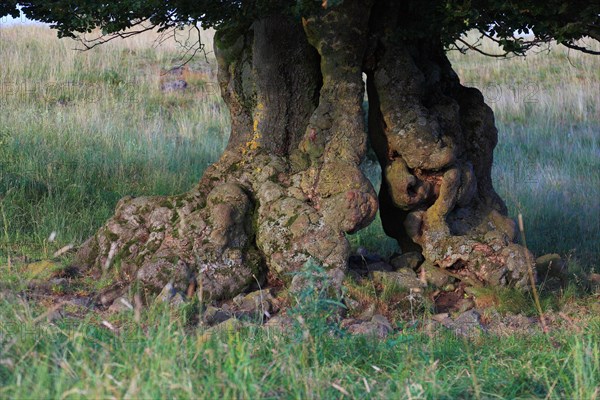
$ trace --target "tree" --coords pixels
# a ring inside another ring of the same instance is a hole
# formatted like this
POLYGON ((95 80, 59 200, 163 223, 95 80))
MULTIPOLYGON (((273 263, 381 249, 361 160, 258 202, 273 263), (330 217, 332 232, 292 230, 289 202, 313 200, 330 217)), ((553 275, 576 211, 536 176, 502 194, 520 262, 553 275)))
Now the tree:
MULTIPOLYGON (((432 265, 449 270, 468 282, 525 287, 531 258, 526 249, 516 244, 515 223, 506 216, 506 207, 492 186, 491 169, 497 137, 493 114, 478 90, 462 86, 444 52, 451 46, 478 49, 460 36, 473 28, 500 44, 507 54, 523 54, 528 49, 554 39, 570 48, 595 53, 577 41, 586 36, 600 40, 600 6, 592 1, 530 0, 516 4, 492 0, 400 1, 388 0, 298 1, 234 0, 111 2, 45 0, 19 3, 28 17, 53 24, 61 36, 74 36, 100 28, 104 36, 85 44, 89 45, 157 27, 164 30, 197 23, 218 29, 215 39, 221 93, 231 113, 232 126, 229 143, 220 160, 209 168, 197 186, 185 195, 121 199, 114 216, 80 248, 75 262, 95 274, 107 274, 120 283, 138 281, 150 290, 159 290, 170 280, 182 289, 197 278, 211 298, 232 297, 269 273, 287 281, 310 257, 325 266, 335 285, 341 285, 350 250, 345 234, 356 232, 372 222, 379 207, 385 232, 399 241, 403 251, 418 250, 432 265), (370 140, 384 172, 379 197, 359 167, 370 140), (364 95, 363 73, 367 75, 368 129, 364 126, 362 103, 364 95), (534 39, 512 36, 533 29, 534 39)), ((0 14, 16 13, 16 2, 1 3, 0 14)))

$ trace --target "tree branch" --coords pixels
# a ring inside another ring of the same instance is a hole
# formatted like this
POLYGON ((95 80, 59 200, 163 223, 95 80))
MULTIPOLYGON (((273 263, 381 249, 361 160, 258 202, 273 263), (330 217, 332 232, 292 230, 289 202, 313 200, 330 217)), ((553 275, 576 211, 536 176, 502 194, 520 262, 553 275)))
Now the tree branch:
POLYGON ((494 54, 488 53, 482 50, 477 46, 471 44, 460 38, 457 40, 469 48, 467 49, 473 50, 483 55, 491 57, 500 58, 507 58, 509 52, 505 52, 504 54, 494 54))
POLYGON ((595 55, 600 55, 600 51, 597 51, 591 50, 585 47, 579 46, 565 41, 559 43, 569 48, 588 54, 595 55))
POLYGON ((95 38, 91 39, 86 39, 85 35, 77 36, 78 41, 86 48, 82 49, 76 48, 75 50, 81 51, 85 51, 89 50, 118 38, 125 39, 154 29, 157 25, 152 24, 149 26, 144 26, 143 23, 149 20, 146 18, 135 23, 130 27, 137 27, 141 25, 142 29, 132 31, 122 32, 117 32, 110 34, 103 34, 95 38))

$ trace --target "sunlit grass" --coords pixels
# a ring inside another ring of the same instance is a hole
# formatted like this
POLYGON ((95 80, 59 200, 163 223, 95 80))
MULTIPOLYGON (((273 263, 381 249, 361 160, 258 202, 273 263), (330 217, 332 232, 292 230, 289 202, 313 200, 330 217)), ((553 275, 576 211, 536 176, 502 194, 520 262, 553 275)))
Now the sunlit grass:
MULTIPOLYGON (((3 62, 0 72, 0 138, 2 145, 0 164, 0 191, 4 232, 0 256, 39 251, 52 230, 58 232, 56 247, 69 243, 80 243, 110 217, 119 198, 128 195, 170 194, 189 190, 199 179, 205 168, 217 159, 225 144, 228 132, 228 117, 214 87, 194 89, 184 95, 167 95, 160 92, 159 83, 163 72, 181 63, 179 50, 171 43, 152 49, 153 36, 137 37, 133 40, 100 47, 89 52, 72 51, 78 45, 73 40, 56 40, 54 33, 43 27, 16 26, 0 30, 0 52, 3 62)), ((197 67, 215 69, 199 59, 197 67)))
MULTIPOLYGON (((133 313, 113 314, 89 313, 81 319, 67 315, 48 324, 45 307, 20 300, 8 291, 2 291, 0 297, 0 398, 283 398, 339 398, 344 390, 350 398, 487 398, 492 395, 499 398, 597 399, 600 372, 599 323, 597 316, 577 330, 558 330, 547 336, 539 332, 527 335, 483 336, 475 340, 466 340, 447 331, 429 335, 408 325, 399 325, 399 332, 384 340, 349 335, 326 324, 320 303, 303 300, 301 309, 289 311, 291 316, 304 315, 287 333, 251 326, 206 335, 204 328, 189 324, 199 309, 194 302, 180 310, 157 305, 143 311, 139 322, 134 321, 133 313)), ((77 313, 77 307, 68 306, 64 312, 77 313)))

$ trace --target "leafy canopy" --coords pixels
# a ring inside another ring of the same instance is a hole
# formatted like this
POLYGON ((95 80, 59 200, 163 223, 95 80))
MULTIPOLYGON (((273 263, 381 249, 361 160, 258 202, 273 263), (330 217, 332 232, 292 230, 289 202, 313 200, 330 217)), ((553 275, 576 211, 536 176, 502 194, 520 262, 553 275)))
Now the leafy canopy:
MULTIPOLYGON (((447 47, 457 42, 469 48, 477 48, 461 39, 463 33, 475 29, 500 44, 506 53, 522 54, 531 47, 554 40, 574 49, 600 54, 576 42, 587 36, 600 42, 600 2, 577 0, 529 0, 509 1, 501 0, 411 0, 402 2, 399 33, 404 39, 418 39, 424 37, 438 37, 447 47), (514 36, 518 34, 533 33, 533 37, 514 36)), ((18 4, 28 18, 49 23, 58 30, 59 36, 78 37, 82 33, 89 33, 99 28, 106 38, 112 35, 122 36, 124 29, 134 33, 157 28, 161 31, 193 24, 200 24, 204 27, 214 27, 222 31, 243 29, 260 17, 275 13, 284 13, 299 17, 309 13, 320 7, 334 7, 344 0, 136 0, 114 1, 77 0, 73 1, 57 0, 44 0, 25 2, 13 0, 0 2, 0 16, 11 15, 18 18, 19 13, 18 4)), ((395 0, 375 0, 380 1, 399 1, 395 0)))

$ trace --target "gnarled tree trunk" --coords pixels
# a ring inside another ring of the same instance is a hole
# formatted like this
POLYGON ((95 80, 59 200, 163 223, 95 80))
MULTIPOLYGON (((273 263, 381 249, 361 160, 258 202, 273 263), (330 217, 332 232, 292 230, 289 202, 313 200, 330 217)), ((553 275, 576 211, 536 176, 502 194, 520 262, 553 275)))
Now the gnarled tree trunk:
POLYGON ((451 268, 455 273, 488 284, 525 284, 526 250, 514 244, 514 224, 505 215, 505 207, 493 189, 490 174, 496 135, 492 113, 477 90, 462 87, 436 38, 424 42, 402 40, 394 35, 403 14, 391 1, 346 0, 340 4, 299 20, 278 14, 257 21, 233 43, 216 44, 220 89, 232 116, 232 129, 228 146, 220 160, 208 169, 196 189, 179 196, 128 198, 119 201, 115 215, 78 252, 77 262, 123 283, 141 282, 149 290, 160 290, 169 280, 183 290, 200 275, 204 293, 215 299, 231 297, 263 279, 268 271, 286 282, 311 257, 324 266, 338 288, 348 263, 349 247, 345 234, 362 229, 374 219, 379 203, 385 231, 399 241, 403 249, 421 249, 426 259, 441 268, 451 268), (362 108, 364 94, 363 71, 367 74, 369 106, 369 135, 383 169, 383 183, 379 198, 359 167, 368 146, 362 108))

